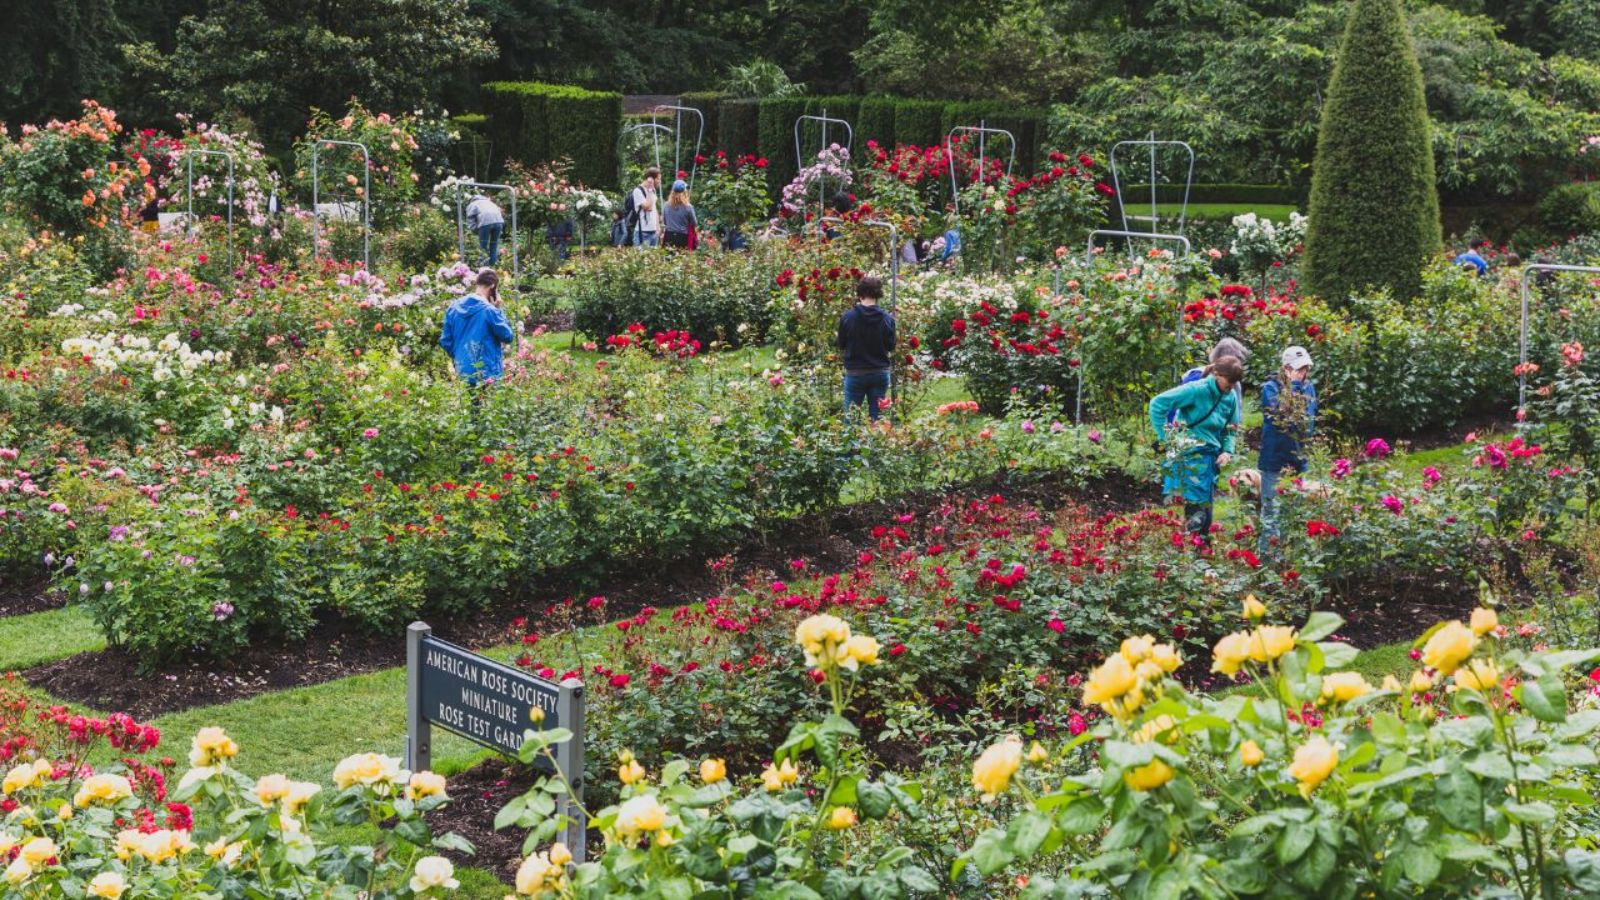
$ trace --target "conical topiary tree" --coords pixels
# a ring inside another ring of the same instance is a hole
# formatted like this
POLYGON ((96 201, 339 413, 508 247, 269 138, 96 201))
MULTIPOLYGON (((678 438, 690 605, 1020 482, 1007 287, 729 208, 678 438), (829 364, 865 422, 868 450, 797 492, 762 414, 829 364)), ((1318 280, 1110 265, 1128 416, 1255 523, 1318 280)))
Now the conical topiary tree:
POLYGON ((1304 276, 1310 292, 1337 303, 1366 286, 1388 287, 1402 301, 1419 295, 1422 264, 1441 247, 1440 214, 1423 84, 1400 0, 1356 0, 1343 38, 1323 109, 1314 164, 1304 276))

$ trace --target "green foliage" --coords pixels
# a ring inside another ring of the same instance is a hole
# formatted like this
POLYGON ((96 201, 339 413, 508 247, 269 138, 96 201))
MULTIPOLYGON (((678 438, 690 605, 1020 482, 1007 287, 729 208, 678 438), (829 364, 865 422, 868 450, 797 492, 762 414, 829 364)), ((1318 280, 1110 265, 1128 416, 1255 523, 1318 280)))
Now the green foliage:
POLYGON ((1557 186, 1547 193, 1538 206, 1538 219, 1541 226, 1550 234, 1563 238, 1569 238, 1600 231, 1600 196, 1592 184, 1576 182, 1557 186))
POLYGON ((1371 284, 1385 288, 1404 301, 1420 294, 1422 266, 1441 246, 1439 207, 1422 79, 1398 0, 1359 0, 1353 8, 1323 110, 1310 203, 1305 270, 1308 290, 1337 302, 1371 284))
POLYGON ((865 148, 867 141, 875 141, 887 147, 895 145, 895 110, 897 101, 894 97, 878 96, 870 96, 861 98, 856 127, 858 140, 861 147, 865 148))
POLYGON ((895 105, 894 130, 894 142, 898 144, 910 144, 920 146, 936 145, 943 142, 946 133, 941 127, 944 104, 933 100, 898 100, 895 105))
MULTIPOLYGON (((704 129, 700 152, 707 155, 712 148, 723 146, 718 143, 720 121, 719 114, 723 101, 729 97, 721 91, 686 92, 678 97, 678 105, 699 110, 704 119, 704 129)), ((695 130, 699 124, 692 115, 684 114, 685 142, 692 141, 695 130)))
MULTIPOLYGON (((1015 139, 1015 174, 1021 176, 1036 171, 1045 114, 1043 110, 1031 109, 1019 109, 1010 104, 985 101, 970 101, 945 105, 940 122, 941 131, 946 134, 955 126, 984 126, 1009 131, 1015 139)), ((1005 136, 985 135, 985 144, 990 157, 1005 160, 1008 153, 1005 136)), ((977 141, 976 135, 969 135, 968 141, 977 141)))
POLYGON ((566 157, 574 162, 573 179, 593 187, 614 185, 618 176, 617 143, 621 122, 621 94, 591 91, 576 87, 529 82, 492 82, 483 86, 484 105, 490 116, 488 128, 499 167, 512 159, 529 165, 566 157))
POLYGON ((729 99, 721 102, 718 113, 718 128, 716 132, 716 146, 730 154, 756 153, 759 145, 759 101, 744 99, 729 99))
POLYGON ((672 254, 625 251, 604 253, 579 263, 580 275, 569 297, 576 312, 574 327, 597 342, 625 332, 630 325, 641 324, 650 332, 685 329, 703 342, 719 340, 735 344, 763 341, 772 322, 769 306, 778 265, 765 254, 695 254, 684 259, 672 254))
POLYGON ((127 26, 119 19, 119 0, 33 0, 11 6, 6 27, 0 35, 0 120, 38 122, 73 114, 84 97, 106 97, 121 69, 117 45, 128 36, 127 26))
POLYGON ((736 98, 761 100, 791 98, 803 95, 806 90, 806 84, 793 82, 781 66, 767 59, 757 59, 750 62, 732 66, 722 84, 722 91, 736 98))
POLYGON ((798 170, 795 155, 794 128, 797 118, 807 112, 808 100, 804 98, 771 98, 760 101, 757 128, 757 154, 768 158, 767 180, 770 192, 775 196, 780 194, 784 186, 793 180, 798 170))

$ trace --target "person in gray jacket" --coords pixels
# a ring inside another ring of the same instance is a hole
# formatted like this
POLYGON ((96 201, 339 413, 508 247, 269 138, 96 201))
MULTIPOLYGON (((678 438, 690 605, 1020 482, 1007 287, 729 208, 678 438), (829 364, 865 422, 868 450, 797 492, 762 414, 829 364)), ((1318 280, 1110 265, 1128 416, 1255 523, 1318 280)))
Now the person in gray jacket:
POLYGON ((499 245, 504 227, 504 216, 501 208, 485 195, 481 193, 473 197, 466 209, 466 226, 477 235, 482 255, 487 256, 487 266, 497 266, 499 245))

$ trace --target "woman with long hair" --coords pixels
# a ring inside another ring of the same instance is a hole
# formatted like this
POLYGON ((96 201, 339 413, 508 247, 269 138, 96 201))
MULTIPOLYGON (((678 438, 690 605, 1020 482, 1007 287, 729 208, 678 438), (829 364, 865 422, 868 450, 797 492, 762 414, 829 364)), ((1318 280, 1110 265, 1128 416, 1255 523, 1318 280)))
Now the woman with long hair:
POLYGON ((690 200, 686 182, 680 179, 674 182, 663 213, 663 226, 667 246, 682 249, 693 249, 692 238, 698 226, 697 215, 690 200))
POLYGON ((1243 381, 1243 365, 1237 357, 1222 355, 1205 368, 1201 379, 1180 385, 1155 396, 1148 404, 1149 419, 1160 447, 1165 451, 1164 472, 1164 493, 1169 497, 1182 496, 1187 530, 1209 546, 1215 486, 1220 469, 1232 460, 1239 399, 1234 387, 1243 381))

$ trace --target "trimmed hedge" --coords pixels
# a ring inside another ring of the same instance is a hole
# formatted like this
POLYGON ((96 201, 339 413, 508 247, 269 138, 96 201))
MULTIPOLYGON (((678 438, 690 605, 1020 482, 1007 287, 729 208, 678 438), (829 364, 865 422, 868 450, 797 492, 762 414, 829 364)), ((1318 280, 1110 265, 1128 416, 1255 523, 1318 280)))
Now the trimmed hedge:
POLYGON ((864 149, 868 141, 875 141, 887 147, 895 145, 895 111, 898 99, 890 97, 863 97, 860 102, 856 126, 857 143, 864 149))
POLYGON ((772 98, 759 100, 757 152, 768 159, 767 178, 769 190, 774 197, 780 195, 783 187, 793 180, 798 170, 793 140, 795 119, 806 112, 810 98, 772 98))
POLYGON ((495 150, 496 172, 501 170, 506 160, 536 163, 564 157, 573 160, 573 178, 592 187, 615 187, 619 165, 616 149, 622 118, 622 96, 616 93, 590 91, 579 87, 529 82, 494 82, 483 85, 484 102, 490 118, 487 129, 495 150))
POLYGON ((893 140, 897 144, 912 144, 920 146, 936 145, 942 142, 946 133, 941 128, 942 117, 945 104, 939 101, 921 100, 898 100, 895 106, 895 119, 893 140))
MULTIPOLYGON (((1045 110, 1016 107, 1010 104, 988 101, 970 101, 946 104, 941 115, 941 138, 957 125, 978 126, 981 122, 990 128, 1006 129, 1016 138, 1015 174, 1021 175, 1035 171, 1041 140, 1045 137, 1045 110)), ((990 154, 1006 158, 1005 138, 991 135, 987 141, 987 146, 995 148, 990 154)))
MULTIPOLYGON (((700 153, 708 155, 720 147, 719 140, 720 113, 723 103, 729 96, 724 92, 688 92, 680 96, 679 105, 699 110, 704 117, 704 136, 700 146, 700 153)), ((696 123, 692 115, 684 114, 686 129, 686 141, 693 142, 693 130, 696 123)))
POLYGON ((1313 171, 1304 272, 1308 292, 1340 304, 1370 285, 1385 288, 1404 303, 1421 294, 1423 264, 1442 248, 1440 213, 1423 80, 1400 0, 1358 0, 1350 13, 1323 107, 1313 171))
POLYGON ((716 134, 716 147, 734 155, 758 152, 759 138, 758 118, 760 101, 752 99, 727 99, 720 104, 718 115, 718 130, 716 134))

